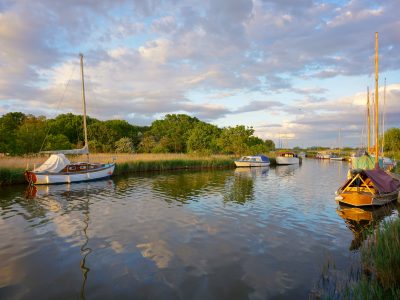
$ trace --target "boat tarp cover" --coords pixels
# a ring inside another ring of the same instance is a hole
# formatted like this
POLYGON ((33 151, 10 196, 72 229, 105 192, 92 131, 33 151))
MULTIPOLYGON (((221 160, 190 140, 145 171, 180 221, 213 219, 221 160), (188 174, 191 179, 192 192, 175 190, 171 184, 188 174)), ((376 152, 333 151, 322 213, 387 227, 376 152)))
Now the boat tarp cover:
MULTIPOLYGON (((375 168, 375 158, 368 155, 362 155, 364 156, 356 157, 352 157, 352 169, 372 170, 373 169, 375 168)), ((379 163, 381 167, 383 167, 383 163, 381 159, 379 159, 379 163)))
POLYGON ((265 162, 269 162, 269 158, 267 156, 263 155, 259 155, 262 161, 265 162))
POLYGON ((395 191, 400 188, 400 182, 385 172, 381 169, 375 169, 373 170, 364 170, 365 174, 370 178, 373 183, 375 188, 381 193, 390 193, 395 191))
POLYGON ((59 153, 61 154, 54 154, 49 157, 46 162, 45 162, 39 167, 34 170, 36 172, 50 172, 55 173, 60 172, 63 168, 69 164, 70 164, 70 161, 64 156, 66 155, 59 153))

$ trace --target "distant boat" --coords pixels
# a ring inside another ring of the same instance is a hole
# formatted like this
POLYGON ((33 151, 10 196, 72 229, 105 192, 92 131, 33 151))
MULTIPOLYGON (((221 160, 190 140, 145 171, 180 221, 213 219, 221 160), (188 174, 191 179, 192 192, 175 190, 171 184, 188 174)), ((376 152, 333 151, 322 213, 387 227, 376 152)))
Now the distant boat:
POLYGON ((86 119, 86 106, 84 85, 83 64, 83 56, 81 53, 80 58, 82 81, 83 120, 85 143, 82 149, 63 150, 53 151, 43 151, 42 153, 52 154, 47 161, 37 168, 31 171, 25 171, 25 177, 28 183, 37 185, 42 184, 50 184, 67 183, 87 181, 99 179, 111 176, 113 173, 115 167, 115 163, 109 163, 105 164, 99 163, 89 163, 89 154, 86 119), (66 158, 64 154, 87 154, 87 162, 82 162, 72 163, 66 158))
POLYGON ((332 154, 330 158, 330 160, 338 161, 342 161, 345 159, 341 156, 339 156, 335 154, 332 154))
POLYGON ((244 156, 239 159, 234 161, 236 167, 263 167, 268 166, 270 165, 270 161, 268 157, 264 155, 255 155, 253 156, 244 156))
POLYGON ((281 154, 280 152, 276 158, 276 163, 279 165, 288 165, 299 164, 300 160, 297 154, 293 152, 282 152, 281 154))
POLYGON ((316 158, 319 159, 329 159, 331 158, 331 154, 327 153, 319 153, 321 152, 317 153, 316 158))
POLYGON ((398 197, 400 190, 400 181, 387 173, 380 168, 380 161, 378 151, 379 118, 378 109, 378 51, 378 32, 375 35, 375 107, 375 157, 373 157, 366 155, 352 159, 352 167, 356 164, 362 163, 361 168, 350 170, 348 178, 344 184, 337 190, 335 199, 341 203, 342 203, 354 206, 381 206, 396 200, 398 197), (374 169, 370 169, 374 163, 374 169))
POLYGON ((298 157, 305 158, 306 157, 306 153, 304 152, 300 152, 299 154, 298 152, 298 157))
POLYGON ((339 135, 338 139, 339 147, 339 153, 337 154, 332 154, 331 153, 330 160, 339 161, 343 161, 344 159, 345 158, 341 156, 341 131, 339 128, 339 135))

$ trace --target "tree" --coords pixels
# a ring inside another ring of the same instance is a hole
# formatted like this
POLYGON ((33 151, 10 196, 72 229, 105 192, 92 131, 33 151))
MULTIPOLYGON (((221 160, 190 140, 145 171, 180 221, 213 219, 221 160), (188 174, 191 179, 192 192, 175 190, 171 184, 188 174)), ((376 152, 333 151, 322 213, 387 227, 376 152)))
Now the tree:
POLYGON ((224 152, 228 154, 233 154, 240 155, 249 152, 249 148, 248 143, 250 138, 254 132, 253 128, 249 127, 247 128, 242 125, 238 125, 235 127, 228 127, 223 129, 220 136, 218 140, 218 144, 222 150, 224 152))
POLYGON ((221 130, 217 126, 203 122, 198 122, 195 126, 190 132, 187 143, 187 148, 188 152, 196 152, 204 154, 209 153, 215 153, 219 151, 219 146, 218 148, 217 140, 220 134, 221 130))
POLYGON ((396 152, 400 151, 400 128, 391 128, 387 130, 384 135, 384 139, 385 143, 384 148, 385 151, 396 151, 396 152))
POLYGON ((142 139, 139 144, 139 151, 142 152, 147 153, 151 153, 156 144, 154 136, 151 135, 150 132, 145 132, 142 137, 142 139))
POLYGON ((115 148, 116 152, 121 153, 130 153, 134 152, 134 149, 132 139, 128 137, 124 137, 115 142, 115 148))
POLYGON ((45 142, 44 150, 58 150, 69 149, 73 148, 73 145, 71 144, 66 136, 62 134, 52 135, 51 134, 46 137, 45 142))
POLYGON ((269 149, 268 152, 271 151, 275 150, 275 143, 271 140, 268 139, 264 141, 267 148, 269 149))
POLYGON ((36 117, 32 115, 28 115, 23 122, 19 127, 16 132, 16 146, 17 144, 15 154, 35 153, 39 152, 42 148, 46 134, 46 119, 42 116, 36 117))
POLYGON ((165 147, 168 152, 186 152, 186 146, 187 142, 190 132, 199 121, 197 118, 194 118, 184 114, 167 114, 163 120, 157 120, 152 123, 151 128, 151 133, 155 139, 157 143, 163 138, 163 147, 165 147))
POLYGON ((27 116, 20 112, 11 112, 4 115, 0 118, 0 153, 9 153, 14 154, 17 152, 16 137, 16 133, 20 125, 23 123, 27 116))

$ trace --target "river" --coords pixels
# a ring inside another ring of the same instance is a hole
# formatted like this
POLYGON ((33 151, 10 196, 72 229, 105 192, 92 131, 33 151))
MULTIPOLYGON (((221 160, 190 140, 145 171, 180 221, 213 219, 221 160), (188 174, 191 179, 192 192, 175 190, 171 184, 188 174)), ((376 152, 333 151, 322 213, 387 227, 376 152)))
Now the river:
POLYGON ((15 186, 0 189, 0 299, 306 299, 318 295, 328 265, 334 265, 335 276, 343 278, 351 271, 359 255, 358 249, 362 239, 361 229, 374 220, 379 221, 392 214, 398 214, 399 208, 395 205, 383 210, 366 211, 354 210, 338 206, 334 199, 334 192, 346 177, 348 163, 305 159, 301 166, 278 166, 274 168, 262 168, 209 171, 184 171, 144 174, 87 183, 37 187, 15 186))

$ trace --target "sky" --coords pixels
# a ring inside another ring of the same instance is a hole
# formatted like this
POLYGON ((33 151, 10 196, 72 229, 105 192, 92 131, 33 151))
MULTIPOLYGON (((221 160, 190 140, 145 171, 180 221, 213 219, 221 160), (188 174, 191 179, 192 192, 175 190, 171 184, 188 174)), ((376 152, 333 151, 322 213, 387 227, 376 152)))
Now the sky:
POLYGON ((102 120, 123 119, 134 125, 150 125, 152 121, 163 118, 165 114, 184 113, 221 127, 241 125, 252 127, 259 138, 275 140, 276 145, 308 147, 318 145, 331 147, 365 145, 367 86, 371 94, 375 92, 374 55, 375 32, 379 32, 379 96, 380 112, 385 111, 385 129, 400 126, 400 1, 332 0, 321 1, 307 0, 114 0, 71 0, 67 1, 47 0, 0 0, 0 115, 16 111, 49 117, 69 112, 81 115, 79 52, 84 54, 87 109, 89 115, 102 120))

